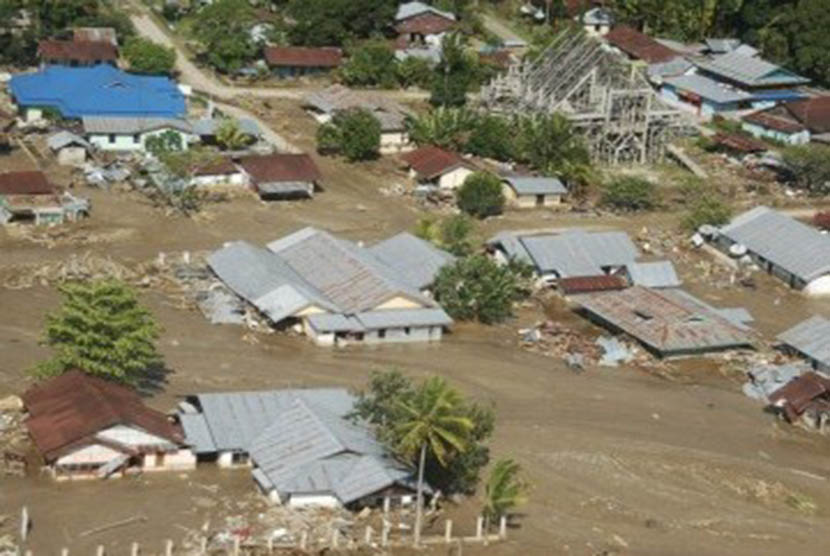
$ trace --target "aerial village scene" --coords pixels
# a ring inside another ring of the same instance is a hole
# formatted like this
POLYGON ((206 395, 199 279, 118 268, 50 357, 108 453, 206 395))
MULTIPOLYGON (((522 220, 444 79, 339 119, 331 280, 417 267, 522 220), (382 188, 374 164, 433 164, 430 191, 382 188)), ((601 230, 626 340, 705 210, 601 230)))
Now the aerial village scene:
POLYGON ((180 554, 765 555, 830 554, 830 13, 826 0, 0 0, 0 556, 180 554))

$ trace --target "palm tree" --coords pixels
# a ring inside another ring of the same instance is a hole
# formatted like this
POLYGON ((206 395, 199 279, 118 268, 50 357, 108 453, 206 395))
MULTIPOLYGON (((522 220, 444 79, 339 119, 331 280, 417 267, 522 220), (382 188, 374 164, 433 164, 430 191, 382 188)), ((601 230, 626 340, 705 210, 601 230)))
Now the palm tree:
POLYGON ((500 460, 494 464, 485 487, 485 502, 483 510, 485 521, 485 532, 489 527, 489 525, 505 515, 508 510, 524 503, 526 499, 525 495, 528 488, 527 483, 518 476, 522 468, 515 460, 507 458, 500 460))
POLYGON ((248 145, 250 141, 250 137, 243 132, 237 120, 230 118, 224 118, 218 126, 216 130, 216 141, 227 149, 232 150, 240 149, 248 145))
POLYGON ((416 519, 414 531, 414 540, 416 547, 420 544, 424 474, 428 449, 442 467, 446 467, 451 455, 464 452, 467 448, 469 435, 474 426, 471 420, 461 414, 463 399, 457 391, 449 386, 445 380, 439 377, 431 377, 420 385, 411 400, 399 404, 404 421, 395 428, 398 434, 400 452, 410 459, 419 454, 416 506, 416 519))

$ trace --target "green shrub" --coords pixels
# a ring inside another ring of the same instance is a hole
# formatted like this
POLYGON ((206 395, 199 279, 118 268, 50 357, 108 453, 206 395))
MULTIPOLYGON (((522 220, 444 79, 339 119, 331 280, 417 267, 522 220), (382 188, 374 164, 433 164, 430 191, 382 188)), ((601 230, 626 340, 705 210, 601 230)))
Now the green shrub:
POLYGON ((706 224, 716 226, 722 226, 730 221, 732 214, 732 208, 717 196, 712 195, 710 196, 703 196, 694 201, 690 209, 687 213, 683 220, 683 226, 690 231, 695 231, 701 226, 706 224))
POLYGON ((483 218, 499 214, 503 211, 505 200, 502 190, 501 180, 496 176, 487 172, 475 172, 467 177, 458 192, 457 201, 458 207, 464 212, 472 216, 483 218))
POLYGON ((626 176, 616 179, 604 186, 601 204, 618 210, 629 211, 649 210, 656 205, 656 188, 651 182, 642 178, 626 176))

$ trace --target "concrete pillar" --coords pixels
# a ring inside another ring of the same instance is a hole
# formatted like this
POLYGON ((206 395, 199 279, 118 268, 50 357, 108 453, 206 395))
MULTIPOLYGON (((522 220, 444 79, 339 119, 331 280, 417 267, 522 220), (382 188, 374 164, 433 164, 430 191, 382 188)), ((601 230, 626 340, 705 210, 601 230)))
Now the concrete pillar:
POLYGON ((207 553, 207 545, 208 541, 207 537, 202 537, 200 543, 200 554, 202 555, 206 555, 207 553))
POLYGON ((507 539, 507 517, 503 515, 500 519, 499 526, 499 538, 503 540, 507 539))
POLYGON ((365 545, 371 545, 372 537, 372 528, 371 526, 367 526, 365 530, 364 541, 365 545))
POLYGON ((165 544, 165 556, 172 556, 173 552, 173 547, 174 545, 172 540, 168 539, 165 544))
POLYGON ((307 549, 308 537, 308 532, 307 530, 303 530, 301 534, 300 543, 300 549, 305 551, 307 549))
POLYGON ((391 500, 390 500, 389 496, 384 496, 383 503, 383 509, 384 519, 387 517, 390 511, 391 500))
POLYGON ((385 548, 388 544, 389 525, 387 521, 384 518, 383 524, 381 540, 381 546, 385 548))
POLYGON ((96 550, 96 556, 104 556, 105 552, 105 550, 103 545, 98 545, 97 549, 96 550))
POLYGON ((332 536, 331 543, 333 548, 337 549, 339 545, 339 531, 335 528, 332 532, 332 536))
POLYGON ((268 553, 271 554, 273 553, 273 537, 271 536, 269 536, 267 542, 268 553))
POLYGON ((484 523, 483 517, 479 516, 476 521, 476 539, 480 540, 482 539, 483 531, 483 521, 484 523))
POLYGON ((136 541, 131 544, 131 556, 138 556, 139 552, 139 545, 136 541))
POLYGON ((234 556, 238 556, 240 552, 240 537, 235 535, 234 539, 233 548, 233 552, 234 556))
POLYGON ((451 542, 452 536, 452 532, 453 524, 452 520, 447 519, 445 523, 445 542, 449 544, 451 542))

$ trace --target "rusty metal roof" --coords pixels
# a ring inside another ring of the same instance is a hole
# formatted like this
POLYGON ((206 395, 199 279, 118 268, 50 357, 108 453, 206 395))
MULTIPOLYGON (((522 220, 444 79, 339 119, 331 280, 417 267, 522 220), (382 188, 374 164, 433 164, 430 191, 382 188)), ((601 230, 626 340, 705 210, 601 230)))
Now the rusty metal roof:
POLYGON ((652 38, 628 26, 621 25, 613 28, 605 37, 608 42, 634 58, 643 60, 649 63, 665 62, 674 58, 679 54, 652 38))
POLYGON ((433 146, 425 146, 400 156, 402 160, 416 172, 419 178, 429 180, 462 166, 471 167, 459 154, 433 146))
POLYGON ((49 181, 46 175, 40 171, 16 171, 12 172, 0 173, 0 195, 50 195, 55 193, 55 188, 49 181))
POLYGON ((115 61, 118 57, 117 50, 115 46, 109 42, 99 41, 73 41, 51 40, 40 40, 38 47, 38 55, 45 60, 69 60, 81 62, 115 61))
POLYGON ((563 294, 570 295, 601 291, 617 290, 624 289, 627 284, 621 277, 613 275, 599 275, 597 276, 581 276, 561 278, 558 281, 558 285, 563 294))
POLYGON ((830 379, 813 372, 809 372, 793 380, 775 391, 769 396, 769 400, 772 405, 784 409, 789 418, 801 415, 816 398, 827 397, 830 393, 830 379))
POLYGON ((264 54, 266 62, 271 66, 284 67, 338 67, 341 63, 343 54, 341 49, 336 47, 308 47, 286 46, 273 46, 264 48, 264 54))
POLYGON ((241 167, 253 178, 255 184, 279 182, 313 182, 319 180, 321 176, 318 168, 311 156, 307 154, 276 153, 267 155, 255 155, 244 157, 240 160, 241 167))
POLYGON ((26 391, 22 397, 29 416, 26 425, 39 451, 47 461, 56 458, 62 450, 114 425, 131 425, 177 444, 183 441, 181 430, 162 413, 145 406, 138 393, 131 389, 76 370, 72 370, 51 379, 26 391))

